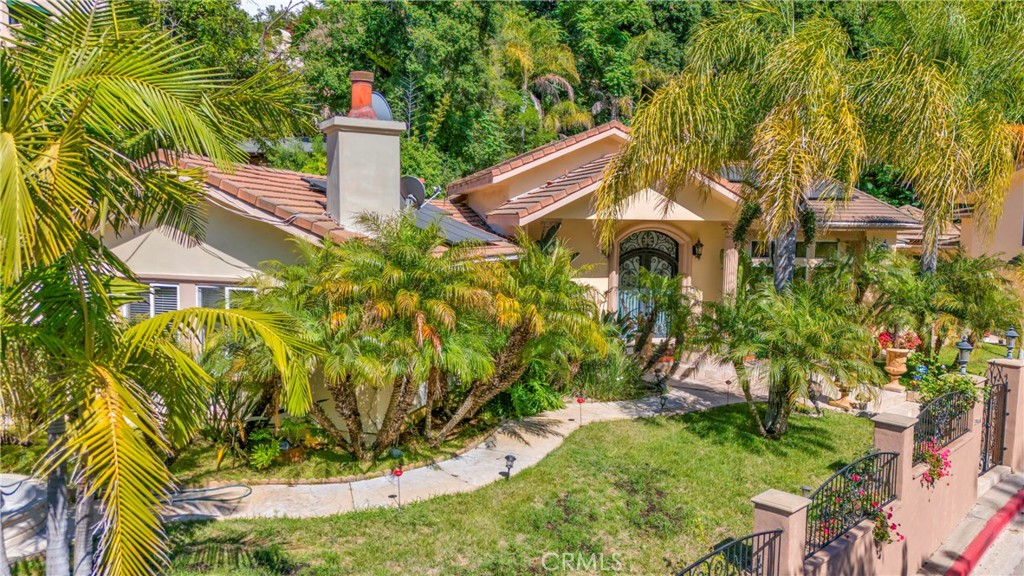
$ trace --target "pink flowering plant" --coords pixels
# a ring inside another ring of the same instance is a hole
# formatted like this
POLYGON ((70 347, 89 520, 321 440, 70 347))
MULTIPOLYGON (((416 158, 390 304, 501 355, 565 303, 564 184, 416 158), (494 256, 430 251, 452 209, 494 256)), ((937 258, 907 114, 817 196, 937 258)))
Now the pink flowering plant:
POLYGON ((933 440, 927 440, 919 444, 917 459, 927 464, 928 468, 922 473, 921 478, 922 483, 932 487, 940 480, 951 475, 950 449, 942 447, 939 443, 933 440))
POLYGON ((878 336, 878 343, 883 350, 890 348, 916 350, 922 343, 921 339, 913 331, 898 333, 891 331, 883 331, 878 336))
POLYGON ((894 514, 893 507, 886 509, 878 506, 870 516, 874 523, 873 533, 874 541, 878 544, 887 544, 895 542, 901 542, 905 540, 905 535, 898 530, 902 526, 893 519, 894 514))

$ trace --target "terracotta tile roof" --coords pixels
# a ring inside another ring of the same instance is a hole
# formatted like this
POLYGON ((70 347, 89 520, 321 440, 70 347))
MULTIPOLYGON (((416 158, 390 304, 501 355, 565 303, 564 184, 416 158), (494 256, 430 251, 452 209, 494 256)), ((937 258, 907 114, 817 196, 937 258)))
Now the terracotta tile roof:
MULTIPOLYGON (((828 227, 839 228, 857 227, 874 228, 888 228, 911 229, 920 227, 920 219, 901 210, 860 190, 855 190, 846 202, 830 200, 826 198, 818 198, 808 199, 808 205, 815 213, 816 217, 828 227)), ((714 180, 729 190, 742 197, 744 193, 742 184, 717 176, 714 180)))
POLYGON ((581 191, 592 185, 601 181, 604 171, 616 154, 608 154, 589 162, 537 188, 511 199, 488 213, 486 217, 492 221, 518 225, 521 219, 574 195, 579 195, 581 191))
POLYGON ((531 162, 538 160, 582 141, 612 130, 617 130, 628 133, 630 129, 619 121, 611 121, 575 135, 549 143, 519 155, 493 166, 464 177, 449 184, 447 190, 449 194, 464 192, 492 182, 494 178, 531 162))
MULTIPOLYGON (((958 246, 960 241, 960 227, 952 223, 947 223, 943 231, 939 236, 938 240, 940 249, 954 248, 958 246)), ((912 247, 920 247, 923 243, 923 228, 919 227, 918 228, 898 233, 897 238, 898 243, 904 245, 912 247)), ((920 222, 923 220, 923 211, 919 208, 909 205, 905 205, 898 209, 911 216, 920 222)))
MULTIPOLYGON (((246 164, 236 164, 232 173, 222 171, 204 156, 184 155, 174 159, 174 164, 183 169, 202 169, 205 173, 205 180, 207 184, 245 203, 282 220, 283 224, 322 238, 329 237, 339 242, 365 236, 356 232, 344 229, 326 213, 326 196, 324 192, 310 185, 306 179, 323 180, 323 176, 270 168, 246 164)), ((171 163, 172 159, 162 151, 158 156, 161 162, 171 163)))

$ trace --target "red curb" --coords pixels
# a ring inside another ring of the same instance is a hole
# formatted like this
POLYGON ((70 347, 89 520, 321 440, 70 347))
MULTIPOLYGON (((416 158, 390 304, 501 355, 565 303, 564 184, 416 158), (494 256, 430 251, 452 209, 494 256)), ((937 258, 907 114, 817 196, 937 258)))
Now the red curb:
POLYGON ((1024 507, 1024 488, 1015 495, 999 510, 993 516, 957 559, 944 576, 968 576, 976 566, 981 557, 1002 531, 1024 507))

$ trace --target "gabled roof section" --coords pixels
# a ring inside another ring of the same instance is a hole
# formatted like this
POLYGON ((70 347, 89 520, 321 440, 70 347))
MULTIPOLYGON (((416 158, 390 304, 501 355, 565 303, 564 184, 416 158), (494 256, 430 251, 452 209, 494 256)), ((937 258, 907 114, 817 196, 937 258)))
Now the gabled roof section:
MULTIPOLYGON (((826 227, 835 229, 852 228, 882 228, 909 229, 920 228, 921 220, 861 190, 855 189, 846 202, 842 201, 843 190, 842 185, 834 181, 829 181, 816 186, 808 198, 806 203, 814 212, 818 220, 826 227)), ((744 173, 736 168, 727 168, 716 181, 742 198, 744 173)))
MULTIPOLYGON (((938 243, 940 249, 951 249, 959 246, 961 234, 960 227, 952 223, 947 223, 944 227, 943 232, 939 234, 938 243)), ((922 246, 924 237, 923 226, 919 226, 918 228, 897 233, 897 240, 898 244, 905 246, 918 248, 922 246)), ((922 222, 924 215, 922 209, 909 205, 899 206, 899 210, 922 222)))
POLYGON ((449 194, 465 193, 493 183, 509 172, 560 153, 564 150, 576 147, 589 140, 603 136, 610 132, 617 132, 625 136, 629 134, 629 128, 618 121, 611 121, 575 135, 549 143, 514 157, 489 168, 476 172, 451 183, 446 187, 449 194))
POLYGON ((326 194, 323 187, 316 185, 325 180, 323 176, 270 168, 246 164, 235 164, 231 173, 222 171, 207 157, 196 155, 183 155, 174 157, 162 151, 157 156, 162 163, 174 165, 181 169, 200 169, 204 172, 206 185, 280 220, 281 227, 313 235, 317 237, 343 241, 366 236, 359 233, 344 229, 326 213, 326 194))
POLYGON ((524 225, 531 220, 530 216, 536 215, 557 203, 564 203, 585 195, 602 180, 604 171, 616 154, 607 154, 566 173, 560 177, 510 200, 499 206, 487 214, 488 221, 498 224, 518 226, 524 225))

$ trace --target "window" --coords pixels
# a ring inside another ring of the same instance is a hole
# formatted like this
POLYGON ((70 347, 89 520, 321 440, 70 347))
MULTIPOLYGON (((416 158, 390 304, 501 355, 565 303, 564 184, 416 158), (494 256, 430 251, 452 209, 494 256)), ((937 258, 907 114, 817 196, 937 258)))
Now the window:
POLYGON ((829 242, 819 242, 815 243, 815 249, 814 253, 816 259, 825 259, 838 253, 839 243, 836 241, 831 241, 829 242))
POLYGON ((205 285, 198 287, 198 303, 199 307, 229 309, 232 307, 232 299, 234 299, 236 304, 250 294, 254 292, 254 288, 234 286, 221 286, 205 285))
POLYGON ((129 304, 127 312, 129 319, 150 318, 157 314, 176 310, 179 308, 178 285, 154 284, 149 286, 149 293, 144 295, 142 300, 129 304))

